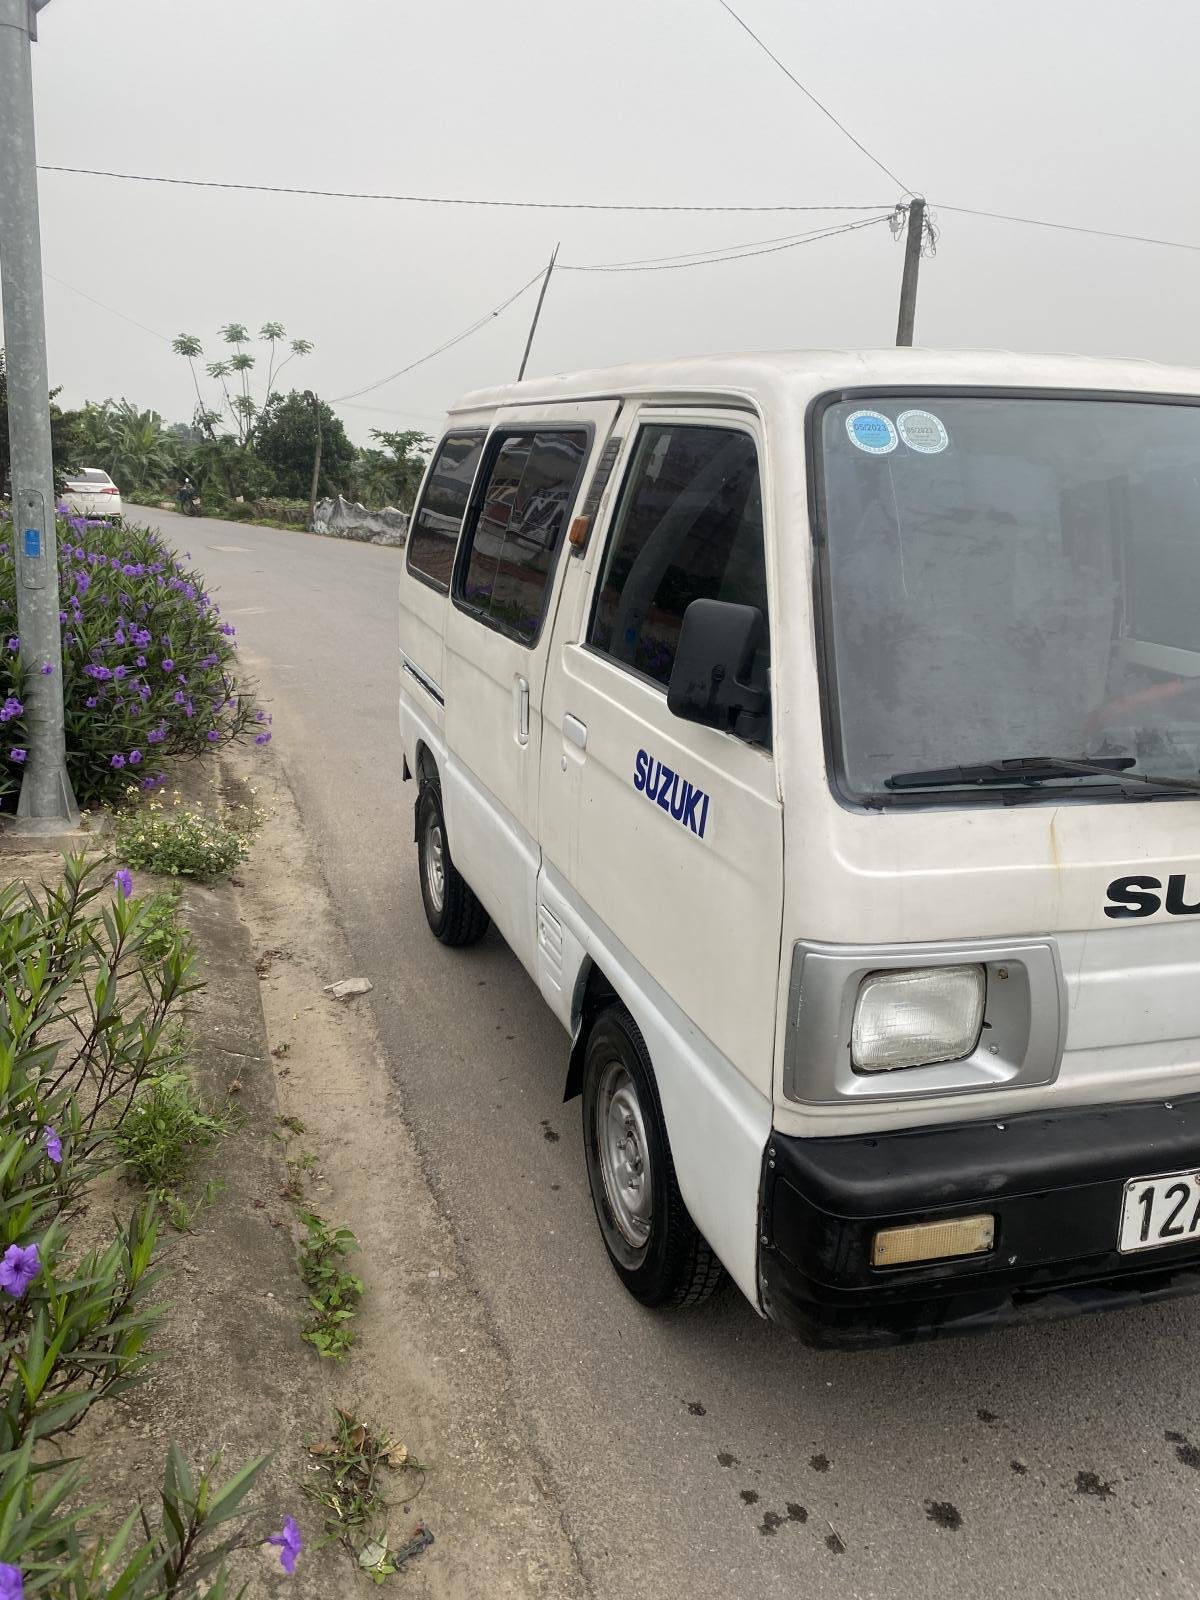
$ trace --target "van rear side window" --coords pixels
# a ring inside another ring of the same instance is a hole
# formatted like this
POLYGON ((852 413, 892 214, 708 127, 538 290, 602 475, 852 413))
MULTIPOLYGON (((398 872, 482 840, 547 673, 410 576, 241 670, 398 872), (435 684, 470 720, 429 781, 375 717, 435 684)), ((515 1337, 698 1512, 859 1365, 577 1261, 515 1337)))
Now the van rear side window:
POLYGON ((485 436, 481 431, 449 433, 439 446, 419 504, 414 513, 407 543, 407 563, 410 571, 445 592, 449 589, 458 538, 485 436))
MULTIPOLYGON (((665 688, 669 683, 687 605, 699 597, 756 606, 768 620, 760 480, 754 438, 738 430, 696 425, 655 424, 640 431, 604 561, 589 636, 591 646, 665 688)), ((751 682, 768 685, 769 641, 765 627, 752 668, 751 682)))
POLYGON ((479 514, 465 550, 457 594, 462 606, 524 644, 532 644, 539 633, 546 597, 567 512, 574 499, 588 444, 588 431, 580 430, 512 434, 504 438, 493 458, 480 501, 479 514))

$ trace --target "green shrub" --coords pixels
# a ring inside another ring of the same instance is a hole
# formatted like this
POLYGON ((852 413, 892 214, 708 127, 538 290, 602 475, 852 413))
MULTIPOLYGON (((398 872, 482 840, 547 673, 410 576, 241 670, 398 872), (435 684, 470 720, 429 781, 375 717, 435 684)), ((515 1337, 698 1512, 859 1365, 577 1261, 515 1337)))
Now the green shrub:
MULTIPOLYGON (((202 754, 251 733, 264 744, 270 737, 265 718, 235 681, 234 627, 223 622, 202 581, 155 531, 68 518, 58 524, 63 637, 63 685, 68 769, 80 804, 111 801, 123 793, 131 777, 147 788, 155 787, 164 757, 202 754)), ((9 525, 0 525, 0 794, 16 789, 29 740, 24 698, 31 668, 21 654, 16 617, 16 577, 9 525)))
POLYGON ((115 838, 116 850, 130 866, 166 875, 207 879, 228 874, 248 856, 253 833, 261 823, 261 813, 248 808, 209 814, 197 807, 181 806, 165 807, 160 800, 152 800, 119 818, 115 838))
MULTIPOLYGON (((134 1105, 179 1069, 176 1011, 193 989, 193 958, 178 930, 165 939, 163 923, 142 902, 112 892, 105 865, 87 866, 82 857, 67 860, 63 881, 37 890, 16 883, 0 892, 0 1352, 0 1592, 57 1600, 159 1600, 168 1595, 232 1600, 223 1560, 246 1541, 244 1498, 265 1462, 253 1461, 222 1485, 215 1480, 215 1463, 195 1479, 175 1445, 168 1452, 156 1518, 136 1506, 115 1536, 104 1538, 96 1530, 83 1463, 63 1465, 47 1454, 46 1443, 72 1432, 93 1407, 119 1394, 142 1377, 148 1336, 157 1322, 156 1205, 145 1199, 93 1250, 73 1249, 69 1231, 89 1185, 111 1170, 118 1156, 113 1144, 134 1105)), ((293 1561, 296 1530, 287 1524, 272 1540, 293 1561)))
POLYGON ((346 1228, 332 1228, 318 1213, 302 1210, 297 1214, 306 1231, 300 1247, 300 1273, 310 1292, 309 1302, 313 1315, 309 1325, 302 1333, 302 1338, 316 1349, 320 1356, 341 1360, 351 1347, 354 1337, 351 1325, 364 1290, 362 1279, 345 1270, 344 1262, 359 1247, 355 1235, 346 1228))

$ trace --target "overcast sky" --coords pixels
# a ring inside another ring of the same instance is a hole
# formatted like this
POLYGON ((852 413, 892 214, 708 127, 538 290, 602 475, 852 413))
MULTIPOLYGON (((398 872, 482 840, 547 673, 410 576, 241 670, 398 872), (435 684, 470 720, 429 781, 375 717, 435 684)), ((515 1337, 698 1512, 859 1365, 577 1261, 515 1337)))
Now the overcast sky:
MULTIPOLYGON (((34 47, 40 161, 172 176, 448 196, 676 204, 891 206, 898 188, 817 111, 713 0, 51 0, 34 47)), ((1200 9, 1188 0, 1008 0, 1003 6, 945 0, 851 6, 806 0, 732 0, 750 26, 904 183, 929 195, 942 231, 938 255, 923 265, 916 342, 1130 355, 1200 365, 1199 254, 1068 234, 937 211, 940 202, 1200 243, 1200 207, 1191 173, 1200 9)), ((187 330, 219 356, 221 323, 276 320, 317 347, 287 375, 332 399, 397 370, 487 312, 538 271, 559 239, 562 263, 597 263, 743 244, 822 225, 822 215, 668 215, 498 210, 232 193, 42 173, 41 203, 51 378, 68 404, 122 395, 173 420, 189 418, 195 401, 186 367, 164 341, 187 330), (79 289, 163 336, 133 326, 72 292, 79 289)), ((529 369, 534 374, 639 357, 749 348, 887 344, 893 340, 902 249, 884 226, 794 249, 685 271, 555 274, 529 369)), ((441 411, 464 390, 514 377, 533 305, 534 291, 461 346, 340 411, 356 438, 372 426, 436 428, 441 411)))

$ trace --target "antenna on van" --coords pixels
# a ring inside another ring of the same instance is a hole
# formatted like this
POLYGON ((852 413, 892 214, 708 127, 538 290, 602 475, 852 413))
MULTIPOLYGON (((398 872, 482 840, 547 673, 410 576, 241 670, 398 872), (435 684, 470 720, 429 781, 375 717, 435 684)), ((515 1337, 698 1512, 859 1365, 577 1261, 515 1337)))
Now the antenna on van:
POLYGON ((553 271, 560 246, 561 241, 554 246, 540 289, 518 373, 518 383, 523 378, 550 278, 553 271))

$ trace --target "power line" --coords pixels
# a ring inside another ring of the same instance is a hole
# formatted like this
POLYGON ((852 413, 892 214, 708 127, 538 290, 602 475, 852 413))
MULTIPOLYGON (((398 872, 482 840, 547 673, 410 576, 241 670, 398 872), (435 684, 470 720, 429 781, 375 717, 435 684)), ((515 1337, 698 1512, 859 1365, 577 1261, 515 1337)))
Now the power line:
POLYGON ((997 213, 980 209, 938 203, 939 210, 1062 231, 1072 232, 1086 235, 1192 251, 1200 251, 1200 244, 1140 235, 1008 214, 997 213))
POLYGON ((757 205, 717 205, 616 203, 500 199, 476 197, 456 197, 331 190, 256 183, 209 180, 43 164, 37 170, 128 181, 186 187, 339 199, 430 205, 549 210, 647 213, 786 213, 878 210, 880 205, 809 205, 787 204, 757 205))
POLYGON ((783 251, 805 244, 864 229, 890 220, 892 212, 835 227, 792 236, 783 236, 782 242, 768 240, 756 242, 763 248, 737 248, 726 254, 717 254, 713 252, 696 253, 693 258, 645 258, 639 261, 582 265, 562 264, 558 270, 575 272, 612 273, 677 270, 692 267, 705 266, 783 251))
POLYGON ((171 340, 166 336, 131 317, 125 313, 109 305, 51 273, 43 269, 43 276, 111 314, 149 334, 162 342, 170 344, 171 340))
MULTIPOLYGON (((476 197, 449 197, 324 190, 286 186, 194 179, 42 164, 39 170, 120 180, 222 190, 433 205, 522 209, 670 214, 765 214, 871 212, 882 210, 887 203, 823 205, 774 204, 768 205, 677 205, 491 199, 476 197)), ((1192 251, 1200 250, 1198 244, 1014 215, 942 203, 940 210, 1031 226, 1192 251)), ((905 193, 911 193, 889 169, 881 163, 807 90, 723 0, 717 0, 800 89, 905 193)), ((165 337, 119 312, 113 312, 160 338, 165 337)), ((91 298, 62 279, 53 279, 85 298, 91 298)))
POLYGON ((765 42, 743 19, 726 0, 718 0, 719 4, 788 78, 824 116, 830 120, 870 161, 904 192, 909 193, 913 192, 847 128, 828 107, 817 98, 774 53, 765 42))
POLYGON ((334 404, 353 399, 382 387, 409 372, 466 339, 499 315, 543 277, 543 268, 516 291, 485 315, 447 341, 393 373, 353 391, 333 398, 330 403, 334 404))

